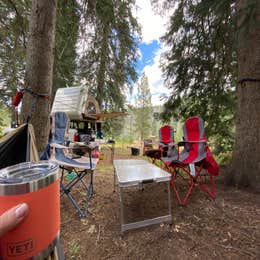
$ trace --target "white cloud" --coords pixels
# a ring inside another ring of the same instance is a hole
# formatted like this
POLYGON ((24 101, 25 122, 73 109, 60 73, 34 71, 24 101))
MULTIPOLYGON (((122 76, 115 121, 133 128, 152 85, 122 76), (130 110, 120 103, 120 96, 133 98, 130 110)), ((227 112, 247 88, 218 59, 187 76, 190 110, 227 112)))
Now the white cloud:
MULTIPOLYGON (((154 13, 151 5, 150 0, 137 0, 136 3, 138 7, 136 14, 136 16, 142 28, 142 42, 148 44, 155 40, 159 42, 159 38, 166 32, 166 23, 169 16, 165 14, 164 17, 154 13)), ((163 86, 163 79, 161 70, 159 66, 160 62, 160 55, 165 47, 161 43, 161 48, 155 53, 151 53, 151 59, 153 59, 152 65, 146 65, 143 70, 148 78, 150 88, 152 96, 152 105, 161 105, 164 103, 161 99, 162 94, 167 97, 168 89, 163 86)), ((137 88, 136 85, 133 89, 133 94, 130 99, 132 104, 136 95, 137 88)))
POLYGON ((165 30, 165 26, 167 19, 165 16, 164 18, 159 15, 154 13, 151 6, 150 0, 137 0, 136 3, 138 7, 136 15, 138 20, 141 25, 142 28, 143 42, 148 44, 152 42, 154 40, 159 40, 160 37, 164 34, 165 30))
POLYGON ((160 105, 164 102, 160 99, 162 95, 167 95, 167 94, 169 90, 168 89, 164 87, 163 83, 164 81, 160 67, 159 68, 160 62, 160 55, 163 49, 159 49, 156 53, 154 58, 154 62, 152 65, 148 65, 144 67, 143 71, 146 75, 148 78, 150 89, 152 96, 152 104, 155 105, 160 105))
MULTIPOLYGON (((156 106, 157 105, 161 105, 165 102, 162 100, 162 96, 168 96, 169 90, 165 87, 164 86, 164 81, 160 67, 159 68, 160 62, 160 55, 163 49, 159 49, 155 54, 154 59, 154 63, 151 65, 146 65, 143 70, 143 71, 148 78, 148 82, 149 84, 152 97, 152 105, 156 106)), ((134 105, 137 92, 137 84, 140 83, 140 77, 137 83, 134 86, 132 95, 129 98, 131 104, 134 105)))

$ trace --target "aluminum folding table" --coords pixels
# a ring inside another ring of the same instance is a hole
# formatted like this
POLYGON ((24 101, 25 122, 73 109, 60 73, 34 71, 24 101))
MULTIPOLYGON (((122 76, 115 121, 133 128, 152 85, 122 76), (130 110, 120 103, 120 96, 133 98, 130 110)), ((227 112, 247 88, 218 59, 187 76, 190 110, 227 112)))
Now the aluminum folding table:
POLYGON ((118 182, 119 190, 120 201, 121 213, 121 232, 128 230, 147 226, 164 222, 168 223, 172 223, 171 204, 171 199, 170 178, 170 174, 153 164, 152 164, 145 160, 130 160, 114 160, 114 172, 118 182), (123 190, 124 188, 134 186, 146 184, 151 182, 157 183, 166 182, 168 187, 168 214, 154 218, 147 219, 140 221, 135 222, 125 223, 124 215, 123 190))

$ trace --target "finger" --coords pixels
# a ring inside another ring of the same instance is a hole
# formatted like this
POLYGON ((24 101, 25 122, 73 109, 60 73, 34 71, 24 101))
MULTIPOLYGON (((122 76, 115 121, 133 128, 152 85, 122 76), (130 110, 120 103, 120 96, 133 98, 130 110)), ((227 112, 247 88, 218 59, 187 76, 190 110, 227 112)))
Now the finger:
POLYGON ((23 203, 10 209, 4 213, 0 216, 0 237, 15 227, 20 223, 21 223, 28 213, 29 212, 29 208, 27 204, 23 203))

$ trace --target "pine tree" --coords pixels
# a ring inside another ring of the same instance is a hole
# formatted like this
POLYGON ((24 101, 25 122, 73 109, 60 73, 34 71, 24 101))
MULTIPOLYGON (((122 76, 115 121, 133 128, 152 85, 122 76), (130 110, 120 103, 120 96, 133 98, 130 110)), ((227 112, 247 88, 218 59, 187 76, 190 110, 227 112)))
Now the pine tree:
MULTIPOLYGON (((0 73, 0 102, 2 102, 10 108, 12 108, 11 101, 17 90, 24 88, 25 70, 25 55, 28 36, 28 31, 29 17, 31 9, 31 0, 14 1, 10 0, 0 2, 0 73)), ((72 86, 74 83, 76 71, 76 64, 77 60, 76 45, 78 39, 80 7, 78 3, 74 1, 62 0, 58 2, 56 37, 54 55, 54 69, 52 95, 53 97, 57 88, 61 87, 72 86)))
POLYGON ((10 100, 14 95, 17 89, 17 87, 21 87, 23 84, 25 72, 25 50, 27 41, 28 19, 30 12, 30 2, 32 1, 26 0, 17 1, 11 0, 6 1, 1 1, 0 4, 0 87, 0 101, 7 105, 10 105, 10 100))
POLYGON ((137 77, 135 70, 135 64, 137 57, 137 48, 139 28, 136 20, 132 14, 133 0, 124 1, 120 0, 113 1, 109 0, 97 0, 95 3, 95 11, 89 22, 89 30, 86 36, 86 41, 87 49, 81 60, 81 76, 85 78, 88 86, 90 87, 90 92, 98 100, 100 107, 104 110, 119 110, 124 108, 125 97, 124 96, 126 90, 130 88, 137 77))
MULTIPOLYGON (((171 19, 169 30, 163 40, 171 46, 171 50, 165 53, 166 61, 163 68, 167 79, 167 84, 172 93, 166 105, 166 110, 177 112, 184 116, 188 116, 193 113, 202 115, 208 124, 207 132, 218 136, 224 140, 228 140, 233 122, 235 93, 237 98, 235 134, 235 141, 229 181, 235 184, 256 186, 259 182, 260 148, 260 134, 259 130, 260 119, 259 115, 260 105, 259 87, 260 75, 259 65, 260 57, 260 26, 260 2, 256 0, 239 1, 229 0, 212 1, 208 0, 193 1, 189 0, 178 0, 178 5, 171 19)), ((218 142, 222 145, 221 149, 226 147, 228 143, 218 142)), ((166 6, 172 1, 165 1, 166 6)))
POLYGON ((137 88, 136 107, 134 110, 135 118, 135 122, 134 124, 136 133, 137 133, 140 140, 144 140, 146 138, 150 135, 151 135, 152 113, 151 95, 147 75, 143 74, 140 79, 140 81, 137 85, 137 88))
POLYGON ((76 1, 60 0, 59 2, 58 0, 57 15, 56 35, 55 44, 54 64, 53 75, 53 82, 52 95, 54 96, 58 88, 65 87, 70 87, 74 85, 76 75, 77 71, 77 53, 76 51, 79 32, 80 6, 76 1))
MULTIPOLYGON (((229 1, 216 1, 214 2, 207 0, 198 1, 186 0, 175 1, 175 10, 170 19, 167 31, 162 40, 169 48, 163 55, 162 69, 166 79, 165 84, 169 88, 170 94, 168 100, 164 106, 163 121, 172 117, 176 120, 183 119, 196 115, 200 115, 206 122, 206 130, 208 137, 213 137, 217 146, 218 151, 222 150, 223 153, 232 149, 234 125, 234 113, 235 91, 237 76, 237 69, 235 31, 235 26, 233 21, 234 7, 229 1), (217 10, 211 5, 215 5, 219 8, 217 10)), ((165 1, 164 4, 171 5, 171 1, 165 1)))

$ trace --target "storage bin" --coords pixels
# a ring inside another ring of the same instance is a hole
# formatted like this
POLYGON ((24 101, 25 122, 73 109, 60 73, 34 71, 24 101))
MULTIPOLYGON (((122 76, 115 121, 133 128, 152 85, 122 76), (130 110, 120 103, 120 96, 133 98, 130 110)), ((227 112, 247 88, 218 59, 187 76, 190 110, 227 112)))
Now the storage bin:
POLYGON ((140 154, 140 149, 138 148, 131 147, 131 154, 134 156, 136 156, 140 154))

